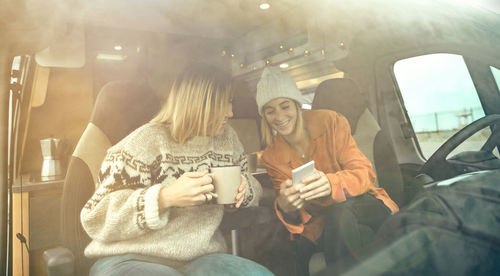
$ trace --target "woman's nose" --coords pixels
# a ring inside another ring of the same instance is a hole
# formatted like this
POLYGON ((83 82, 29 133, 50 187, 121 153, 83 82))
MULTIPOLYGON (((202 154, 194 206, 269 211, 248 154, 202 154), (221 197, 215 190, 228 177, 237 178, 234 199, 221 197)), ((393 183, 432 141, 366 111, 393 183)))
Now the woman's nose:
POLYGON ((229 118, 233 117, 232 106, 228 107, 228 108, 226 112, 226 117, 229 118))
POLYGON ((278 110, 276 110, 275 117, 277 120, 281 120, 283 117, 284 113, 278 110))

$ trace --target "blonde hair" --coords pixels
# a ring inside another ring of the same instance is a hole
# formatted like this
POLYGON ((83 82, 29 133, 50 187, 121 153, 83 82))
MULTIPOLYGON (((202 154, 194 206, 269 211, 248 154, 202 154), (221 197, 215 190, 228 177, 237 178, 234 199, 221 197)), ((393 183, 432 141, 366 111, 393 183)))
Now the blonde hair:
MULTIPOLYGON (((264 113, 263 112, 263 117, 261 121, 261 126, 262 142, 267 146, 271 145, 273 142, 273 137, 274 137, 272 128, 267 121, 267 120, 264 113)), ((294 100, 293 101, 297 110, 297 119, 296 123, 295 128, 298 131, 305 131, 305 127, 302 110, 301 108, 301 104, 294 100)))
POLYGON ((199 136, 208 136, 211 130, 217 129, 222 125, 227 107, 231 98, 231 82, 230 75, 214 67, 198 65, 187 69, 177 78, 172 87, 167 100, 157 115, 150 121, 153 122, 165 123, 169 125, 172 137, 175 141, 182 144, 192 137, 199 136))

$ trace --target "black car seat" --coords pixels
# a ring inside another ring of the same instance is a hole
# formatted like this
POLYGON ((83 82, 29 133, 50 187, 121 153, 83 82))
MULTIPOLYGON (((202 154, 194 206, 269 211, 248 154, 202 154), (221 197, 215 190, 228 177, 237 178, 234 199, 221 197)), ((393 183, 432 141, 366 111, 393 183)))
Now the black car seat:
MULTIPOLYGON (((87 275, 93 260, 87 259, 83 254, 85 247, 90 243, 90 238, 83 229, 80 222, 80 212, 83 206, 93 194, 99 170, 108 148, 118 142, 132 131, 148 121, 158 112, 160 107, 159 102, 153 90, 146 85, 127 81, 115 81, 107 84, 102 88, 96 99, 90 120, 75 149, 70 161, 63 187, 63 192, 61 204, 61 227, 60 231, 61 245, 70 250, 74 257, 74 268, 63 266, 63 269, 74 270, 70 275, 87 275)), ((64 258, 56 258, 46 251, 44 255, 45 261, 64 262, 64 258)), ((64 271, 53 271, 51 275, 61 275, 64 271)), ((66 254, 60 250, 52 253, 57 254, 66 254)), ((48 264, 48 268, 53 265, 57 264, 48 264)))
MULTIPOLYGON (((327 109, 335 111, 346 117, 351 127, 351 132, 358 147, 367 157, 371 162, 377 177, 375 186, 384 188, 390 196, 399 206, 403 206, 404 189, 403 178, 393 149, 387 137, 368 107, 368 101, 360 92, 353 80, 344 78, 324 80, 316 89, 312 105, 312 109, 327 109)), ((321 253, 317 253, 311 258, 309 266, 311 272, 320 271, 325 265, 324 257, 321 253)))
POLYGON ((385 133, 380 127, 376 119, 368 108, 368 101, 360 92, 353 80, 344 78, 338 78, 323 81, 316 89, 315 95, 312 104, 312 109, 327 109, 336 111, 346 117, 351 127, 351 132, 358 147, 367 157, 371 162, 377 177, 375 186, 384 188, 394 201, 400 206, 403 204, 403 178, 393 149, 385 133))

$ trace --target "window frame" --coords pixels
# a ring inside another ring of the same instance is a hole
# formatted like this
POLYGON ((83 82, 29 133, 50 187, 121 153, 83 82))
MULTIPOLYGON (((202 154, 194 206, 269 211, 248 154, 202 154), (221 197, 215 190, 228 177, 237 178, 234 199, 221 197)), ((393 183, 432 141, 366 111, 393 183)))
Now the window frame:
POLYGON ((423 164, 427 160, 423 154, 405 105, 394 72, 394 64, 398 61, 403 59, 425 55, 441 53, 453 54, 462 56, 464 60, 476 90, 485 114, 486 115, 495 113, 500 115, 500 105, 495 106, 493 103, 500 101, 500 93, 492 72, 488 66, 498 67, 500 64, 500 57, 496 57, 497 53, 487 48, 481 49, 475 45, 460 45, 440 44, 418 49, 411 49, 394 53, 379 57, 375 61, 375 73, 377 102, 377 110, 378 120, 383 128, 387 129, 388 134, 393 142, 394 149, 400 164, 423 164), (399 106, 395 107, 396 101, 399 106))
MULTIPOLYGON (((399 94, 401 97, 401 101, 404 105, 405 100, 403 99, 405 98, 399 85, 402 82, 398 82, 396 75, 396 71, 395 69, 397 63, 409 59, 415 59, 421 57, 423 58, 427 56, 434 55, 450 55, 459 59, 467 71, 471 84, 473 85, 474 91, 470 91, 476 94, 477 100, 483 113, 484 113, 484 106, 482 101, 479 96, 479 92, 475 86, 471 75, 469 66, 467 64, 464 56, 457 54, 453 53, 439 52, 440 53, 425 54, 412 57, 405 59, 401 59, 394 62, 392 66, 392 72, 393 78, 398 89, 399 94)), ((422 160, 427 160, 435 151, 429 154, 429 152, 424 153, 422 146, 423 141, 420 141, 417 135, 417 132, 414 126, 415 115, 412 117, 408 112, 408 110, 405 105, 404 111, 405 110, 407 117, 409 126, 410 124, 412 131, 414 134, 414 138, 418 146, 418 151, 421 156, 422 160)), ((455 131, 452 129, 443 129, 443 131, 452 131, 451 136, 458 132, 461 128, 455 131)), ((439 142, 441 147, 441 145, 450 138, 439 142)), ((475 122, 479 117, 473 118, 475 122)), ((416 62, 415 65, 419 65, 416 62)), ((448 110, 444 112, 449 112, 448 110)), ((437 130, 438 132, 441 130, 437 130)))

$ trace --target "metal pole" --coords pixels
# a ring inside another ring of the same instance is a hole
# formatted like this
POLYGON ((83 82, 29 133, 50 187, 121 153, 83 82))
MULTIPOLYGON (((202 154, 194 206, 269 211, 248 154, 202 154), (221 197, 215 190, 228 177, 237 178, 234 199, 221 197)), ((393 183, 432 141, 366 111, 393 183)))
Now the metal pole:
POLYGON ((231 241, 232 251, 232 255, 237 256, 239 255, 238 235, 238 233, 236 229, 232 229, 231 232, 231 241))
POLYGON ((436 131, 438 133, 439 133, 439 129, 438 118, 437 112, 434 112, 435 121, 436 131))
POLYGON ((9 191, 8 164, 9 146, 8 147, 9 127, 9 103, 10 93, 9 89, 10 77, 10 68, 12 65, 12 60, 9 56, 9 51, 0 45, 0 111, 0 117, 0 175, 0 223, 1 227, 0 232, 0 266, 4 273, 0 272, 0 274, 8 275, 12 275, 12 257, 11 244, 12 240, 11 236, 10 211, 11 209, 9 191))

